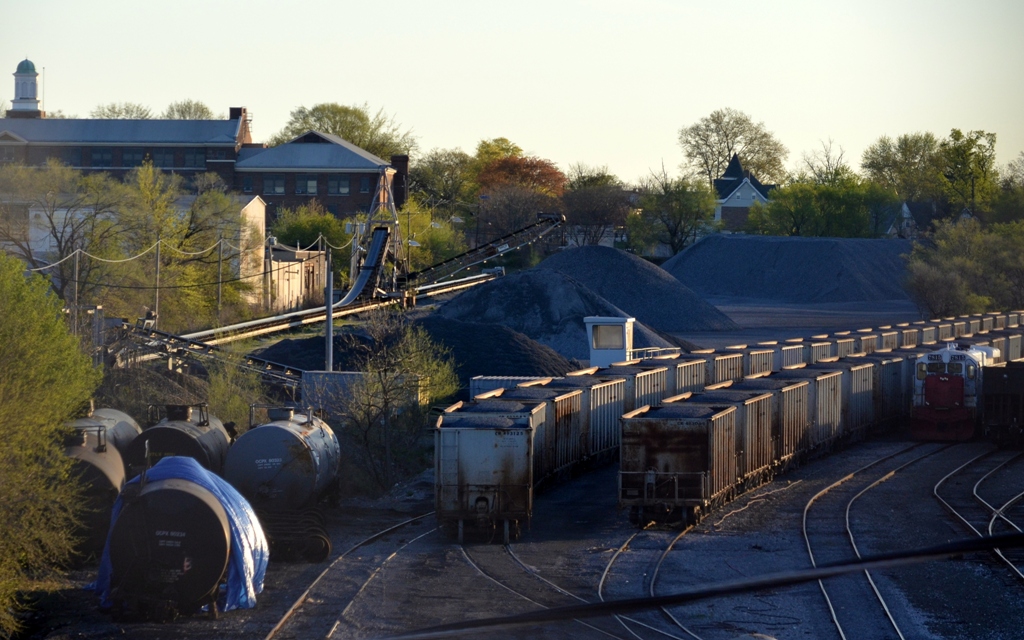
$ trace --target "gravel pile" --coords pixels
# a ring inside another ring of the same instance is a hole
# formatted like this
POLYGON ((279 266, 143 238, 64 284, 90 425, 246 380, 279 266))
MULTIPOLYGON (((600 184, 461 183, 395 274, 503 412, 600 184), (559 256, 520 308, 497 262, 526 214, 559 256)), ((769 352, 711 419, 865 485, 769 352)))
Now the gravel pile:
POLYGON ((901 284, 905 274, 905 261, 902 255, 911 252, 912 243, 904 240, 774 237, 716 234, 705 238, 664 263, 663 268, 697 293, 705 296, 750 298, 796 303, 834 303, 909 299, 901 284))
POLYGON ((650 327, 663 332, 710 331, 737 329, 737 325, 691 289, 663 269, 637 256, 614 248, 597 246, 587 246, 562 251, 544 260, 538 267, 556 270, 572 278, 620 309, 650 327))
MULTIPOLYGON (((603 316, 626 317, 630 315, 563 273, 549 269, 538 268, 504 277, 468 290, 447 303, 439 312, 444 317, 456 320, 501 325, 515 330, 569 358, 588 360, 590 355, 583 318, 587 316, 603 316)), ((634 347, 692 346, 661 335, 638 321, 634 326, 634 347)), ((516 371, 515 375, 530 375, 525 371, 516 371)))

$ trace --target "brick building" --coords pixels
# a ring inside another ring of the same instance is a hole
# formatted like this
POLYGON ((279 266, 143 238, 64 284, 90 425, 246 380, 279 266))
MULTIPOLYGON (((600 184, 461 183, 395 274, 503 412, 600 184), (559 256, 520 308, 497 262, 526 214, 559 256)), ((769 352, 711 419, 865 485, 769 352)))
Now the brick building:
POLYGON ((15 99, 0 124, 0 163, 19 163, 38 166, 53 158, 84 172, 104 171, 120 178, 149 158, 157 168, 183 176, 187 182, 196 175, 213 171, 238 195, 260 195, 267 204, 268 224, 280 206, 293 207, 316 200, 339 218, 370 209, 379 178, 383 177, 391 182, 397 207, 403 204, 407 196, 408 156, 393 156, 389 163, 336 136, 311 131, 283 145, 272 147, 252 143, 249 115, 244 107, 231 107, 227 120, 48 119, 38 105, 35 64, 26 59, 19 64, 15 73, 15 99))

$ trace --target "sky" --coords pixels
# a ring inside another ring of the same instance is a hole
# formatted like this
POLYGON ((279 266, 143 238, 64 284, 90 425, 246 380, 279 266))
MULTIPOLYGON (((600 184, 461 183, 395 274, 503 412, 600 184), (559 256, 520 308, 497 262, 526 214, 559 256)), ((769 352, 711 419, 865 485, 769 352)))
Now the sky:
MULTIPOLYGON (((479 140, 505 136, 533 155, 553 161, 564 170, 574 163, 603 167, 629 183, 663 167, 675 175, 684 158, 678 142, 679 130, 724 107, 742 110, 775 134, 789 150, 786 166, 795 170, 806 155, 830 139, 856 170, 864 150, 881 136, 927 131, 944 138, 952 128, 996 132, 998 165, 1016 158, 1024 149, 1024 5, 1022 0, 750 0, 723 2, 679 0, 520 0, 503 3, 459 0, 364 2, 342 0, 141 2, 113 0, 0 0, 0 64, 12 72, 26 56, 45 74, 44 108, 84 117, 99 104, 136 101, 160 113, 169 103, 188 98, 203 101, 220 114, 233 106, 246 106, 252 116, 255 141, 264 141, 284 127, 293 108, 328 102, 382 109, 418 138, 421 153, 434 148, 460 148, 472 154, 479 140)), ((0 97, 9 108, 14 92, 14 78, 0 79, 0 97)))

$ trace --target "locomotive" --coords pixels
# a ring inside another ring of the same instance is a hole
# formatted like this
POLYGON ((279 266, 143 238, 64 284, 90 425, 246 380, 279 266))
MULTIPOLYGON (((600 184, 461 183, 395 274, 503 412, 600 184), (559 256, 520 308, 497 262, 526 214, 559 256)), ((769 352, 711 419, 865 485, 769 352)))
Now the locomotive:
POLYGON ((962 345, 950 342, 946 347, 917 357, 914 387, 914 399, 910 427, 911 437, 918 440, 947 441, 965 441, 974 437, 979 416, 979 399, 983 393, 985 371, 1000 359, 1000 350, 988 346, 962 345))

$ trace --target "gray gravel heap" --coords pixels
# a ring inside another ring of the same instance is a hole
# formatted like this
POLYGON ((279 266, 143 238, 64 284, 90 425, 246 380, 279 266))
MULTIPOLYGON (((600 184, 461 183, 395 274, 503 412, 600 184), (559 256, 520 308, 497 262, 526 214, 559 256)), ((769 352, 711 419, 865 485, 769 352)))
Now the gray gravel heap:
POLYGON ((891 300, 907 300, 908 296, 901 285, 905 275, 905 260, 902 256, 911 252, 912 244, 907 240, 780 237, 716 234, 707 237, 665 262, 661 267, 702 296, 751 298, 793 303, 834 303, 891 300))
MULTIPOLYGON (((468 290, 455 298, 440 309, 439 313, 445 317, 461 321, 496 324, 511 328, 553 349, 565 357, 586 360, 590 357, 583 317, 590 316, 628 317, 628 314, 578 282, 560 272, 543 268, 538 268, 506 276, 468 290)), ((639 322, 634 325, 634 347, 661 347, 678 346, 661 337, 653 330, 639 322)), ((529 375, 518 371, 517 375, 529 375)))
POLYGON ((597 246, 585 246, 561 251, 543 261, 539 266, 564 273, 646 325, 663 332, 711 331, 736 329, 737 325, 721 312, 662 268, 632 254, 614 248, 597 246))

